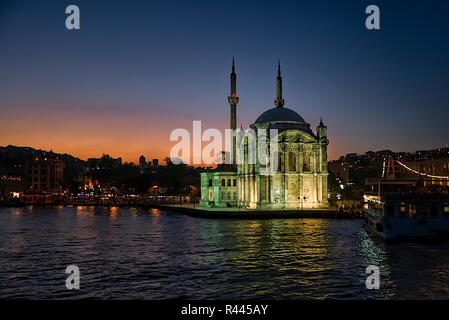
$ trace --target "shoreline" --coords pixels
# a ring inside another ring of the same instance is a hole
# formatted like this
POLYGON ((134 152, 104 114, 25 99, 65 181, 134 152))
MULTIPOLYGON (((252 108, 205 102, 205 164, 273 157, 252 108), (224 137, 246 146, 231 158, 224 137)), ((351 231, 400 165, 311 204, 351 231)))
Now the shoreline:
POLYGON ((209 210, 201 208, 178 207, 172 206, 160 206, 156 209, 171 210, 194 217, 213 219, 264 219, 293 218, 311 218, 334 219, 363 219, 362 215, 357 213, 339 213, 333 209, 314 209, 292 210, 274 210, 252 209, 228 210, 209 210))
POLYGON ((167 210, 198 218, 215 219, 259 219, 300 218, 342 219, 363 219, 363 215, 358 212, 346 212, 340 213, 335 208, 327 209, 313 209, 291 210, 274 210, 252 209, 228 208, 204 208, 187 204, 183 205, 157 204, 90 204, 84 204, 80 203, 72 204, 43 204, 39 203, 17 204, 0 204, 0 207, 26 207, 30 206, 43 207, 57 207, 61 206, 68 207, 84 206, 89 207, 117 207, 121 208, 130 207, 137 207, 145 209, 152 209, 167 210))

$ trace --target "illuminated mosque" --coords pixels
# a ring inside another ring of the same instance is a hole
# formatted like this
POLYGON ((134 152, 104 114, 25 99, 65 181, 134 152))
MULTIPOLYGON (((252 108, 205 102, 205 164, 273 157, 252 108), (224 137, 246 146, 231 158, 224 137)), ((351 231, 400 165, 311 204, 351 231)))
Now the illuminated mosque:
MULTIPOLYGON (((328 188, 327 149, 329 141, 327 137, 327 128, 321 120, 314 133, 307 122, 295 111, 284 106, 284 100, 282 96, 282 80, 279 62, 278 67, 276 85, 277 97, 274 102, 275 106, 262 113, 250 127, 256 133, 260 130, 278 129, 278 134, 275 138, 278 146, 276 154, 272 155, 278 160, 276 171, 270 174, 262 174, 267 165, 257 158, 252 165, 248 158, 248 152, 243 152, 242 161, 236 161, 236 136, 232 137, 232 158, 233 164, 226 166, 219 166, 213 171, 201 173, 201 195, 200 206, 205 207, 225 208, 229 207, 261 209, 295 209, 328 208, 328 188)), ((236 127, 236 109, 239 99, 237 95, 235 65, 233 59, 231 78, 231 91, 228 101, 230 105, 230 127, 235 133, 236 127)), ((243 147, 247 151, 247 140, 244 140, 243 147)))

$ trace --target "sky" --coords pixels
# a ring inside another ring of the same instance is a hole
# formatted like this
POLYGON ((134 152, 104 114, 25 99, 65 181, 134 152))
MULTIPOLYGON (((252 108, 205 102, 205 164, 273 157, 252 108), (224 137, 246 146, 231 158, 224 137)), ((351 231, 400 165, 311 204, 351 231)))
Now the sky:
POLYGON ((229 121, 229 78, 232 56, 235 57, 239 103, 237 109, 237 125, 246 128, 264 111, 274 106, 277 59, 281 61, 285 106, 296 111, 315 129, 321 116, 328 128, 329 160, 351 152, 363 153, 370 150, 410 151, 443 147, 449 143, 449 1, 439 1, 319 1, 280 0, 276 1, 136 1, 64 0, 46 1, 0 0, 0 146, 12 145, 27 146, 69 154, 85 159, 106 153, 135 163, 142 154, 148 159, 168 157, 172 144, 169 140, 171 131, 177 128, 192 130, 192 120, 202 120, 202 128, 227 128, 229 121), (67 30, 65 8, 73 3, 80 8, 80 30, 67 30), (366 6, 376 4, 380 10, 380 30, 366 30, 366 6))

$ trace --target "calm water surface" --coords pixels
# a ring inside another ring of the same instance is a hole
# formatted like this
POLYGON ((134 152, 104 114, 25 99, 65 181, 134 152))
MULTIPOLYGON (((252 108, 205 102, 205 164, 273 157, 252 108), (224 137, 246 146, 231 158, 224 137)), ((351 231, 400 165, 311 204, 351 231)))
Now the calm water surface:
POLYGON ((145 299, 183 298, 188 299, 364 299, 368 298, 391 299, 445 299, 449 297, 449 243, 431 244, 385 244, 367 235, 360 220, 289 219, 261 220, 214 220, 194 218, 171 212, 153 209, 74 207, 75 208, 0 208, 0 298, 52 299, 58 298, 145 299), (68 291, 65 286, 65 268, 72 264, 78 265, 81 273, 81 288, 77 291, 68 291), (378 265, 381 271, 381 290, 366 290, 364 283, 366 278, 365 269, 368 265, 378 265))

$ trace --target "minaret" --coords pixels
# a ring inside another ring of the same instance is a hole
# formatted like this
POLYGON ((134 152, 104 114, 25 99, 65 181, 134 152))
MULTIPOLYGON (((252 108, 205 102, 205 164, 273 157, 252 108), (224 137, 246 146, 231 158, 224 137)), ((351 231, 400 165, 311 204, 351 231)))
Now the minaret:
POLYGON ((322 141, 326 141, 324 140, 327 139, 327 127, 323 124, 322 117, 320 117, 320 122, 318 126, 317 127, 317 137, 319 138, 320 142, 322 141))
POLYGON ((236 110, 237 104, 239 101, 239 99, 236 93, 236 76, 235 69, 234 58, 233 56, 232 63, 232 71, 230 76, 231 82, 231 90, 230 95, 228 98, 228 103, 229 101, 231 111, 230 116, 230 128, 232 131, 231 135, 232 147, 232 164, 236 164, 236 137, 235 133, 236 129, 236 110))
POLYGON ((284 105, 284 100, 282 97, 282 80, 280 66, 280 62, 278 59, 278 68, 277 85, 276 89, 277 93, 277 98, 275 101, 275 106, 278 107, 283 107, 284 105))

